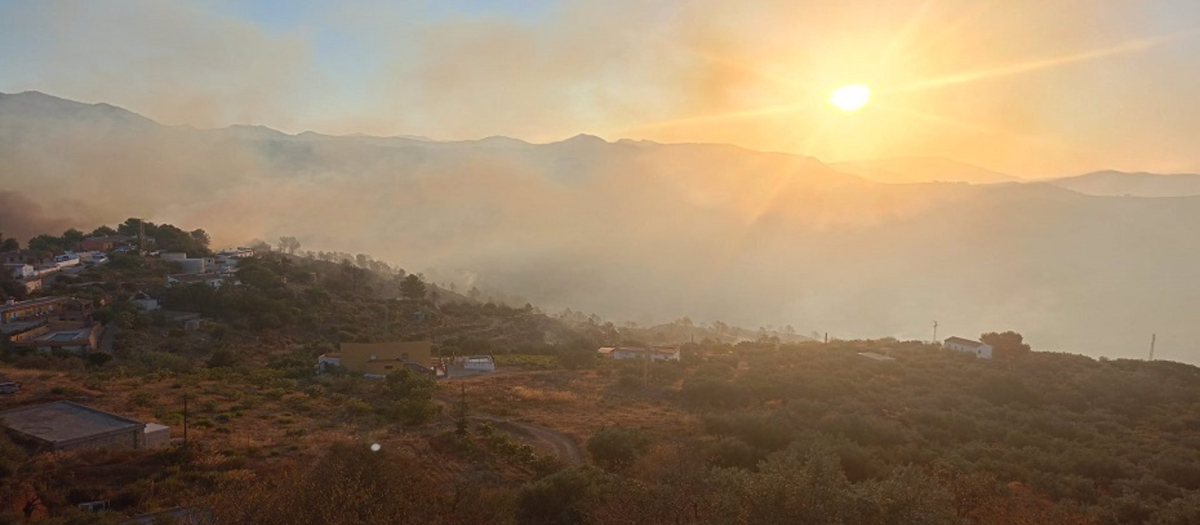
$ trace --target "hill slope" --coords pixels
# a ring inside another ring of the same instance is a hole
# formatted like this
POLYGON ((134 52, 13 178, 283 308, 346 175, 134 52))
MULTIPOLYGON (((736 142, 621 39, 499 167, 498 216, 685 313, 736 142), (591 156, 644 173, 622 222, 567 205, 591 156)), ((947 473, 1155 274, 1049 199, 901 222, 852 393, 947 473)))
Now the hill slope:
POLYGON ((1200 196, 1200 174, 1160 174, 1140 172, 1134 173, 1115 171, 1100 171, 1077 176, 1054 179, 1045 182, 1053 185, 1088 195, 1103 196, 1166 197, 1200 196))
POLYGON ((845 174, 810 157, 751 151, 731 146, 603 140, 585 135, 546 145, 501 138, 459 142, 436 142, 394 137, 333 137, 236 128, 201 130, 161 126, 100 110, 61 111, 36 108, 40 96, 24 94, 0 98, 0 172, 6 188, 86 226, 140 216, 181 225, 203 225, 220 245, 295 234, 306 248, 368 253, 405 263, 410 270, 436 269, 436 280, 508 290, 552 312, 565 307, 648 325, 688 315, 697 322, 717 320, 751 327, 792 325, 800 333, 829 332, 832 337, 889 336, 928 338, 935 318, 944 337, 1010 328, 1023 332, 1036 348, 1141 357, 1151 333, 1159 333, 1159 357, 1196 360, 1190 341, 1200 340, 1200 329, 1186 313, 1200 292, 1200 240, 1180 226, 1200 222, 1200 199, 1094 198, 1048 184, 879 184, 845 174))
POLYGON ((977 166, 949 159, 933 157, 907 157, 901 158, 884 159, 838 163, 831 165, 834 169, 880 183, 899 184, 938 182, 963 182, 973 184, 988 184, 1021 181, 1019 178, 977 166))

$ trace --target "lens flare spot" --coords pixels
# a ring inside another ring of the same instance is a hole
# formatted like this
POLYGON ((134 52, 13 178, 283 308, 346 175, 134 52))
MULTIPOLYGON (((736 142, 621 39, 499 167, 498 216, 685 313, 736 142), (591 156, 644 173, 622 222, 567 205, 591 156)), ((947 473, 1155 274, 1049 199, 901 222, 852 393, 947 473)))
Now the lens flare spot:
POLYGON ((835 107, 843 111, 851 112, 856 111, 867 105, 870 101, 871 97, 871 90, 866 84, 853 84, 840 87, 831 92, 829 102, 835 107))

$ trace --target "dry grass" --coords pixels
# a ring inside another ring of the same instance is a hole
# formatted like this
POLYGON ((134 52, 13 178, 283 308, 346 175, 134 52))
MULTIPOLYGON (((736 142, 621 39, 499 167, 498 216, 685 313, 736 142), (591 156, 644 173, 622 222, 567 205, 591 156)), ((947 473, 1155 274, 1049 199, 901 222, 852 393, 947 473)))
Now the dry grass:
POLYGON ((558 402, 572 402, 577 400, 581 397, 573 392, 561 390, 554 390, 543 388, 520 386, 516 386, 509 389, 510 394, 517 399, 523 401, 558 402))
POLYGON ((694 415, 677 409, 667 399, 640 396, 638 392, 625 392, 616 386, 616 374, 606 374, 599 371, 527 371, 507 369, 495 374, 442 382, 443 397, 457 399, 461 387, 465 385, 468 402, 475 412, 506 417, 554 429, 574 437, 581 443, 602 427, 619 425, 639 428, 651 435, 665 439, 699 432, 700 422, 694 415))

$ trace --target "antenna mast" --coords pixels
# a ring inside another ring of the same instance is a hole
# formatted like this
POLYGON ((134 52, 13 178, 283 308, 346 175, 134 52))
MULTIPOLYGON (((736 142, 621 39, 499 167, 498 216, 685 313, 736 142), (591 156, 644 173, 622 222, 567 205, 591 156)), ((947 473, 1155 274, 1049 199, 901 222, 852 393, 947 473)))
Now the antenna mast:
POLYGON ((1156 334, 1152 334, 1152 338, 1150 348, 1149 360, 1152 361, 1154 360, 1154 356, 1156 340, 1156 334))
POLYGON ((938 342, 937 335, 938 323, 935 319, 935 321, 933 321, 933 344, 935 344, 938 342))

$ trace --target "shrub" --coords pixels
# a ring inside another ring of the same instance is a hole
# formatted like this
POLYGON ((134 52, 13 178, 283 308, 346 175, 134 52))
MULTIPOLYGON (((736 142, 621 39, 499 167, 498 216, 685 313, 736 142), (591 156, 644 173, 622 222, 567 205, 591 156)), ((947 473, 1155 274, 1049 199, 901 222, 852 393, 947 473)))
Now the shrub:
POLYGON ((712 446, 710 461, 714 466, 723 467, 735 467, 749 469, 753 469, 765 455, 765 451, 758 449, 735 437, 720 440, 712 446))
POLYGON ((586 467, 559 471, 523 487, 517 497, 517 518, 520 523, 532 525, 570 525, 586 523, 586 510, 585 505, 588 499, 601 489, 608 479, 603 472, 586 467))
POLYGON ((608 468, 623 468, 633 463, 648 445, 649 441, 643 433, 636 429, 625 427, 616 426, 599 429, 587 442, 587 449, 597 463, 608 468))

